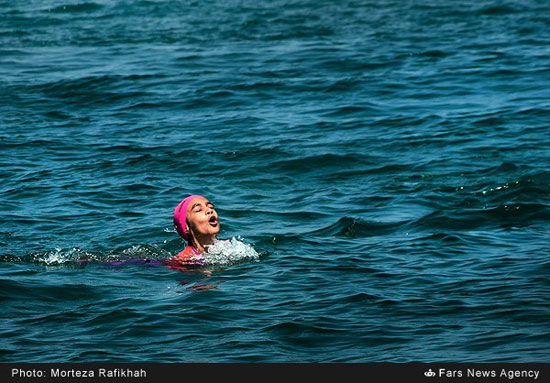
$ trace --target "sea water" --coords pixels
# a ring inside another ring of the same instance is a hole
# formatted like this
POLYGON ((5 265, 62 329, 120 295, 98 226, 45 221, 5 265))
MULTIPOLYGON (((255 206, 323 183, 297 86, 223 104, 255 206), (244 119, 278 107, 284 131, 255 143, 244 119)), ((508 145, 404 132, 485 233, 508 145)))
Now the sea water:
POLYGON ((0 361, 5 362, 443 362, 549 362, 550 291, 549 6, 547 1, 366 1, 290 0, 262 1, 33 0, 0 2, 0 361), (204 257, 206 265, 180 271, 163 263, 187 245, 172 228, 173 208, 188 194, 202 194, 216 204, 221 226, 220 240, 204 257))

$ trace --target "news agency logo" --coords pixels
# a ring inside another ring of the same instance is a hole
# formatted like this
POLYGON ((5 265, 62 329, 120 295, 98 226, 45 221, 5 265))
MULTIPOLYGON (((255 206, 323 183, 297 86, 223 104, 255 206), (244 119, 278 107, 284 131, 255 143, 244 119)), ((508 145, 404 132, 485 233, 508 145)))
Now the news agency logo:
POLYGON ((437 374, 430 368, 428 371, 424 372, 424 375, 427 377, 433 377, 437 374))

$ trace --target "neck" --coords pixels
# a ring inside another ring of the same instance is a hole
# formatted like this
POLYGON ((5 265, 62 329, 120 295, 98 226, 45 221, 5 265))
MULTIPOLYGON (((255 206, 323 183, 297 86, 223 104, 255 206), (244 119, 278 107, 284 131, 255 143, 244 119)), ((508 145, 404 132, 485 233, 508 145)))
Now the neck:
POLYGON ((208 235, 195 235, 197 236, 193 236, 189 242, 189 245, 192 246, 200 253, 207 251, 209 246, 214 243, 216 236, 208 235))

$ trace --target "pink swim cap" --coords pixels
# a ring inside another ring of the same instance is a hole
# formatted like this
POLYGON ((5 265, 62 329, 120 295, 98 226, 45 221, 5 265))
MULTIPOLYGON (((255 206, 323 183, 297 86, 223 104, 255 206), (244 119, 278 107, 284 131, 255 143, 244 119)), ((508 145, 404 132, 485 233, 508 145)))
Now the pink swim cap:
POLYGON ((192 195, 187 197, 177 205, 174 211, 174 227, 178 233, 181 237, 188 241, 189 239, 187 230, 186 217, 188 205, 196 198, 205 198, 198 195, 192 195))

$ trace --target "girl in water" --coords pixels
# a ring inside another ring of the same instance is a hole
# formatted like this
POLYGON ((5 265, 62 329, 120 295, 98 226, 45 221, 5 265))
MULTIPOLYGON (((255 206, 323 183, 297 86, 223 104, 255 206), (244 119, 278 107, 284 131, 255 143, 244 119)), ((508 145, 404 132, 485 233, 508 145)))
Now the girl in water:
POLYGON ((174 226, 178 234, 185 239, 188 244, 186 248, 177 255, 167 260, 172 264, 202 264, 195 258, 202 253, 208 250, 208 247, 213 244, 220 230, 218 216, 213 204, 204 197, 196 195, 190 195, 178 204, 174 211, 174 226))

